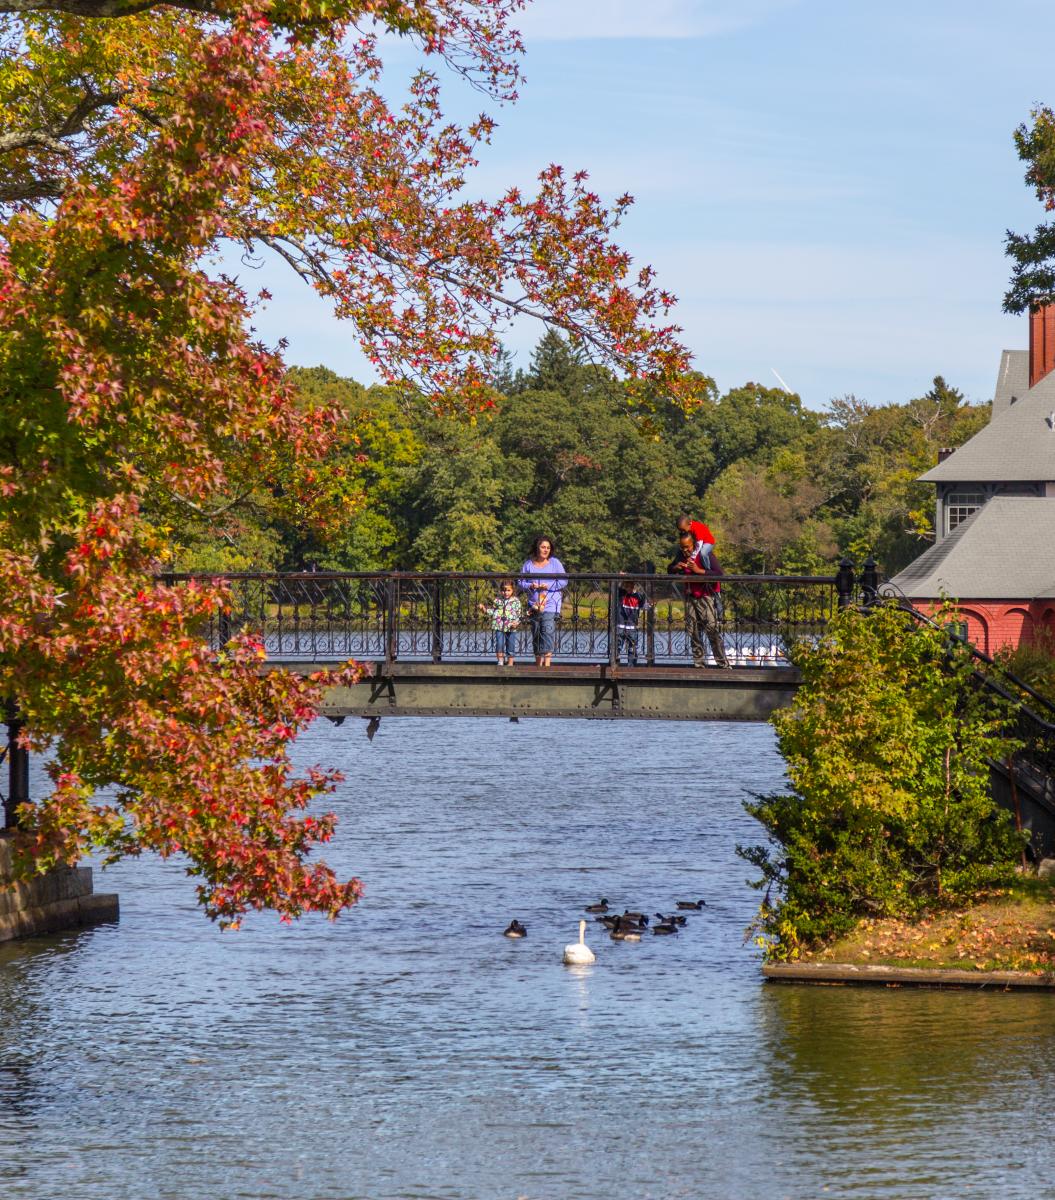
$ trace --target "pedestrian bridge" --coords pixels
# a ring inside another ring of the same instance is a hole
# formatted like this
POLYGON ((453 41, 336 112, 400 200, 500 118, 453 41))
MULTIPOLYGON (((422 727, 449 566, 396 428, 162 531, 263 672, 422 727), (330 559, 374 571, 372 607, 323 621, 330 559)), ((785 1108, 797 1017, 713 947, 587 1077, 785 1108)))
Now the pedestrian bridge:
MULTIPOLYGON (((610 667, 606 664, 555 664, 549 669, 532 666, 502 668, 489 663, 385 661, 366 664, 370 673, 356 686, 332 689, 326 696, 322 714, 339 722, 345 717, 422 716, 569 717, 600 719, 651 719, 764 721, 775 708, 790 702, 798 682, 797 672, 788 665, 702 670, 675 665, 610 667)), ((282 663, 297 670, 303 664, 282 663)))
POLYGON ((579 717, 597 719, 766 720, 774 709, 789 702, 799 681, 787 652, 796 641, 820 637, 837 607, 856 601, 854 572, 847 568, 832 576, 724 576, 721 581, 720 636, 732 669, 695 668, 685 623, 684 576, 567 573, 552 668, 535 667, 526 613, 515 667, 497 666, 486 608, 506 575, 460 573, 320 573, 230 575, 231 608, 214 619, 208 635, 219 646, 236 630, 248 629, 262 640, 271 666, 307 671, 355 659, 367 668, 361 683, 329 691, 322 711, 331 718, 399 716, 579 717), (636 589, 643 601, 636 630, 620 630, 620 588, 636 589))

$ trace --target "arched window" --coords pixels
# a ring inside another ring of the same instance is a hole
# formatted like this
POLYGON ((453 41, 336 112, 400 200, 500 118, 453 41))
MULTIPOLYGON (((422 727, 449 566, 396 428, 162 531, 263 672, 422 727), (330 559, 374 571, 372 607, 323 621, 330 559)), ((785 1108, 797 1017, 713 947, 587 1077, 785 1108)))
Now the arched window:
POLYGON ((991 653, 989 630, 989 624, 985 615, 972 609, 960 608, 960 615, 967 625, 967 640, 983 653, 991 653))
POLYGON ((997 640, 998 644, 993 649, 999 649, 1006 646, 1013 649, 1023 644, 1028 644, 1033 641, 1034 633, 1034 623, 1033 618, 1026 609, 1016 607, 1007 610, 1001 622, 997 640))

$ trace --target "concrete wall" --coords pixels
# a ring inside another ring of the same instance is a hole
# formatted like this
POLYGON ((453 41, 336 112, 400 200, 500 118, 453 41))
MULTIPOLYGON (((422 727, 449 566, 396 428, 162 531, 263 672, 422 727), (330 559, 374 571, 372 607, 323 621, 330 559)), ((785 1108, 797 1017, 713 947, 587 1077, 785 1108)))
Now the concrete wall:
POLYGON ((13 882, 10 841, 0 834, 0 941, 117 920, 120 911, 117 894, 94 894, 91 867, 59 867, 25 881, 13 882))

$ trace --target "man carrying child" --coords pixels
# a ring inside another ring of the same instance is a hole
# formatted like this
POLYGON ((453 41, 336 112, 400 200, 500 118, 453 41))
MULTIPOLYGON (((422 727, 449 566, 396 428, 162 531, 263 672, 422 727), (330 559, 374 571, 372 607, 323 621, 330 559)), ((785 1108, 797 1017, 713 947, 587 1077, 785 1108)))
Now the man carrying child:
POLYGON ((731 669, 721 637, 718 618, 717 598, 720 587, 721 568, 713 551, 713 540, 703 549, 692 527, 679 531, 679 552, 668 568, 669 574, 682 574, 686 576, 684 603, 686 626, 689 637, 694 667, 706 668, 705 649, 701 632, 706 635, 718 667, 731 669))

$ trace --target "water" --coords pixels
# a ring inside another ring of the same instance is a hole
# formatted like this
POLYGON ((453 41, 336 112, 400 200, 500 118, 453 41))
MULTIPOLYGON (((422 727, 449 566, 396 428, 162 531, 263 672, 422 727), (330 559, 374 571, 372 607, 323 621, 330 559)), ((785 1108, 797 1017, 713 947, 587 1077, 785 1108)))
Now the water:
POLYGON ((330 861, 368 881, 366 899, 335 926, 313 918, 287 930, 270 917, 252 917, 241 932, 222 934, 199 914, 179 866, 144 860, 107 871, 96 887, 121 892, 121 924, 0 947, 0 1197, 110 1200, 227 1198, 333 1200, 639 1200, 680 1198, 1052 1196, 1053 1154, 1047 1129, 1055 1030, 1048 996, 786 988, 761 985, 757 952, 742 938, 757 901, 733 846, 758 834, 740 807, 744 793, 779 787, 783 772, 769 728, 759 725, 402 719, 385 722, 371 744, 358 723, 316 726, 302 744, 303 761, 338 762, 350 777, 335 801, 343 822, 330 861), (709 905, 680 936, 614 944, 591 922, 594 968, 562 968, 561 947, 576 938, 581 906, 601 897, 650 911, 703 895, 709 905), (523 942, 500 937, 514 915, 530 928, 523 942))

